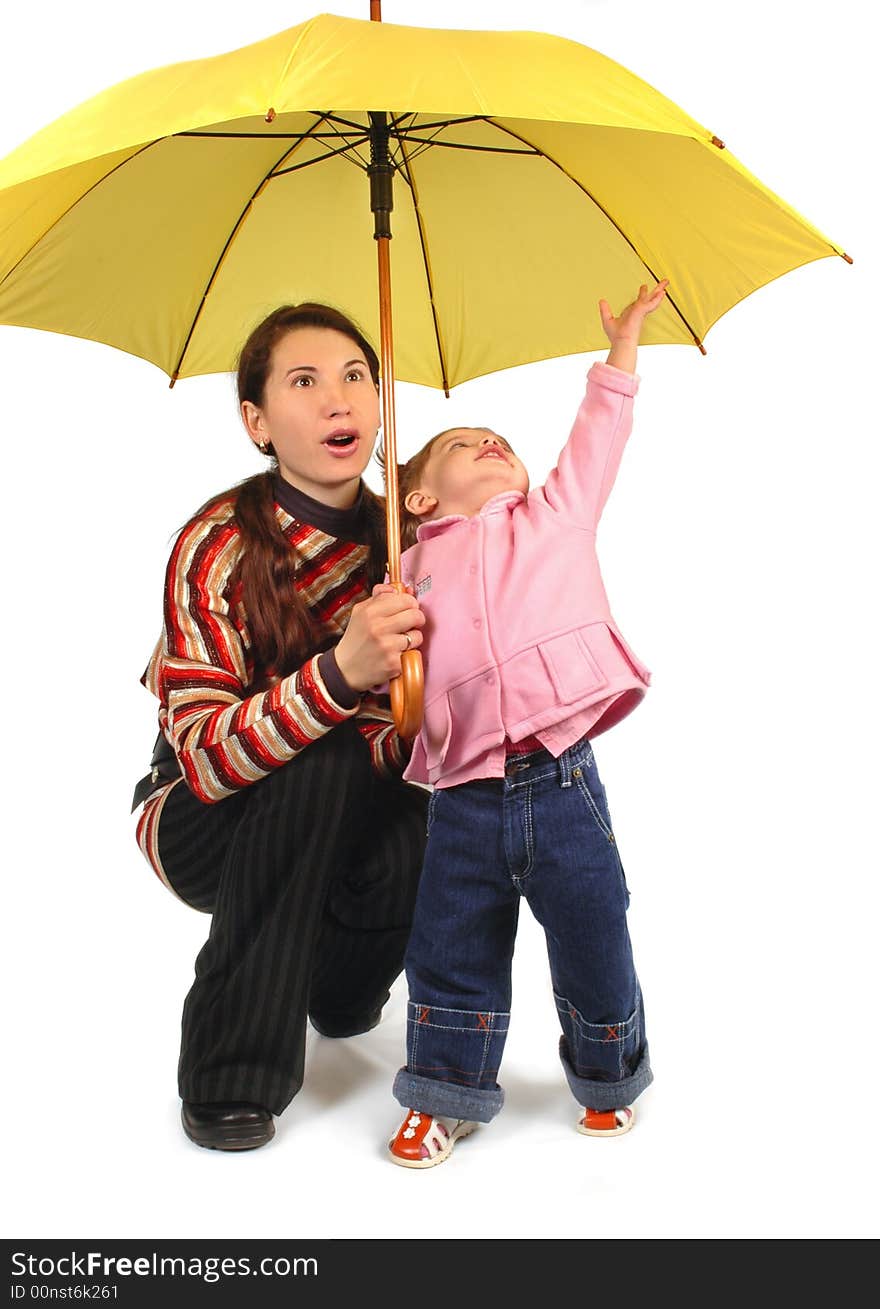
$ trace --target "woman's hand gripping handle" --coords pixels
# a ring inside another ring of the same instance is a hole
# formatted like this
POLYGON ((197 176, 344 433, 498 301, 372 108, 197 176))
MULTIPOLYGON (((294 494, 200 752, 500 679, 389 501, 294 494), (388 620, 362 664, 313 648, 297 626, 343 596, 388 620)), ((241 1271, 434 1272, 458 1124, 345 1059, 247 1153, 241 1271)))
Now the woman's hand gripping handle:
MULTIPOLYGON (((418 734, 423 718, 424 684, 423 663, 421 655, 415 646, 421 644, 423 639, 421 631, 413 630, 406 633, 407 647, 401 655, 399 675, 390 681, 389 689, 393 718, 399 734, 403 739, 411 740, 418 734)), ((395 590, 407 594, 403 582, 392 584, 395 590)), ((418 610, 422 623, 424 623, 424 614, 418 610)))
POLYGON ((353 607, 347 628, 335 650, 337 667, 350 687, 359 693, 388 681, 395 724, 402 738, 411 739, 417 734, 422 720, 424 686, 422 660, 417 648, 422 644, 425 617, 414 595, 403 584, 386 582, 374 586, 371 597, 353 607))

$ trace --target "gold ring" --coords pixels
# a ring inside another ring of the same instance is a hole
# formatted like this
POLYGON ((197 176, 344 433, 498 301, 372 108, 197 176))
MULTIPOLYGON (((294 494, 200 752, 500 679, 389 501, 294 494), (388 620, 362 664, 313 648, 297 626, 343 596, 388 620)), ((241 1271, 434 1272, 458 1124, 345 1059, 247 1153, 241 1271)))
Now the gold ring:
POLYGON ((411 637, 409 633, 404 633, 406 644, 405 650, 409 650, 411 647, 411 637))

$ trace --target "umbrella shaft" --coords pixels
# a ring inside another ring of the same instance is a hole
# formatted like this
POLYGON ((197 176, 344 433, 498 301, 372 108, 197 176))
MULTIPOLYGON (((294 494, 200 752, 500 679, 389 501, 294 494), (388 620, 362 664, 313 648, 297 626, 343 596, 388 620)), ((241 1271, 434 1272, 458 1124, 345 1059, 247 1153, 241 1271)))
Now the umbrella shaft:
POLYGON ((393 206, 393 168, 389 155, 389 134, 386 112, 369 112, 371 160, 368 170, 370 182, 371 210, 374 215, 374 236, 377 244, 378 262, 381 373, 387 512, 387 540, 389 577, 394 584, 400 581, 400 537, 398 513, 398 488, 396 446, 390 256, 391 225, 390 217, 393 206))
MULTIPOLYGON (((371 192, 371 209, 374 215, 374 236, 377 244, 380 323, 381 387, 383 417, 386 490, 387 563, 389 580, 402 590, 400 563, 400 529, 398 507, 398 479, 394 398, 393 340, 390 268, 391 213, 393 206, 393 171, 388 148, 389 136, 386 113, 370 112, 371 163, 368 169, 371 192)), ((401 657, 401 674, 390 680, 389 687, 393 718, 400 736, 409 741, 419 732, 423 716, 424 678, 421 654, 408 648, 401 657)), ((381 6, 379 0, 371 0, 371 20, 381 21, 381 6)))
POLYGON ((393 341, 390 268, 390 238, 378 238, 377 242, 380 322, 381 390, 383 419, 383 439, 386 483, 388 572, 390 580, 395 583, 400 581, 400 536, 398 512, 398 486, 394 395, 393 341))
POLYGON ((374 215, 374 236, 376 240, 391 237, 390 215, 393 208, 393 168, 389 152, 389 132, 386 113, 370 111, 369 116, 371 161, 367 170, 370 182, 371 211, 374 215))

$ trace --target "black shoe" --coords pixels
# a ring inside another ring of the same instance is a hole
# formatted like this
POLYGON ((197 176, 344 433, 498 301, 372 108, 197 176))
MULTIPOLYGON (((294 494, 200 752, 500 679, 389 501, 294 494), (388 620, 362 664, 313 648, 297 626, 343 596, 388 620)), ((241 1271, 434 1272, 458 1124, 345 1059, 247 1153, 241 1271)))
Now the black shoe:
POLYGON ((310 1013, 309 1020, 314 1029, 322 1036, 330 1038, 345 1038, 365 1033, 376 1027, 381 1019, 381 1008, 367 1015, 356 1017, 324 1016, 318 1017, 310 1013))
POLYGON ((247 1102, 218 1102, 196 1103, 183 1101, 181 1112, 183 1130, 190 1140, 202 1147, 230 1151, 247 1150, 259 1147, 271 1140, 275 1132, 274 1120, 270 1111, 259 1105, 247 1102))

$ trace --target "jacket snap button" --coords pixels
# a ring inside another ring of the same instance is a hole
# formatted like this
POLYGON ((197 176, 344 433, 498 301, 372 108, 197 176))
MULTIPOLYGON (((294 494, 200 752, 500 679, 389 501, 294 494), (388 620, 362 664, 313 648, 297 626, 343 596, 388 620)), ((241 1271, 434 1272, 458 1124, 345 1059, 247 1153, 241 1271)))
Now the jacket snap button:
POLYGON ((481 621, 478 617, 473 620, 473 626, 477 629, 481 627, 481 621))
POLYGON ((582 770, 580 767, 576 767, 573 771, 572 775, 575 777, 580 777, 582 774, 582 770))

